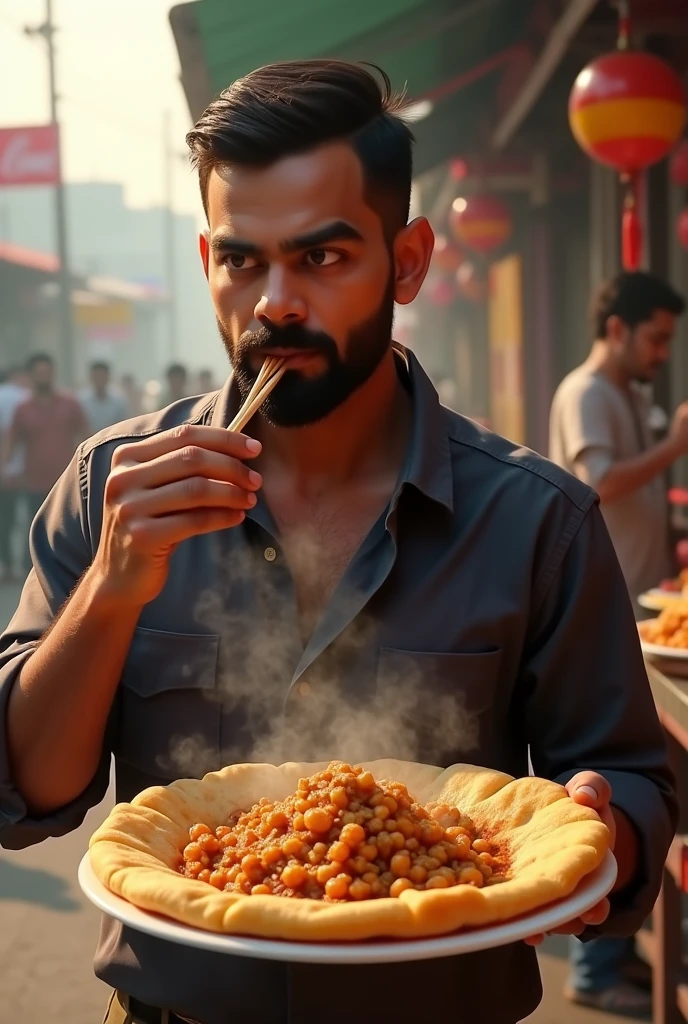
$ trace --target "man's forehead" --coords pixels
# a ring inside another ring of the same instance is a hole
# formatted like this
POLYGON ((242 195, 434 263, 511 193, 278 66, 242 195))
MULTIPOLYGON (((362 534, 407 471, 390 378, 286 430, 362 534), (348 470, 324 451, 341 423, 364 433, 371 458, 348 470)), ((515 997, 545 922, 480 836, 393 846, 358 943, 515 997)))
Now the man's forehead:
POLYGON ((363 231, 374 223, 376 215, 366 202, 363 169, 353 149, 345 143, 333 143, 305 153, 288 156, 265 167, 221 165, 212 169, 208 182, 208 211, 211 231, 221 224, 239 232, 271 224, 291 234, 297 234, 323 221, 344 219, 354 222, 363 231))

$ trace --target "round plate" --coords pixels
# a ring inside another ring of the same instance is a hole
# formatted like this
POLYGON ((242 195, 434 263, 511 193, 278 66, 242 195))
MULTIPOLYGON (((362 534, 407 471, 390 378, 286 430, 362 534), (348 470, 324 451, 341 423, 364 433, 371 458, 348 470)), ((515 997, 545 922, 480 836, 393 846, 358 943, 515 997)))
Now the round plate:
POLYGON ((676 601, 687 601, 682 592, 675 592, 664 590, 660 588, 654 588, 643 593, 637 597, 637 603, 642 607, 648 610, 655 611, 660 611, 672 605, 676 601))
POLYGON ((688 660, 688 649, 682 648, 673 648, 645 642, 641 636, 641 648, 644 654, 657 657, 681 660, 688 660))
POLYGON ((609 851, 599 868, 583 879, 574 893, 565 899, 508 922, 436 937, 413 940, 374 940, 356 943, 321 943, 293 942, 215 933, 194 928, 140 909, 112 893, 98 880, 92 869, 88 852, 79 865, 78 879, 83 892, 99 909, 131 928, 171 942, 233 955, 291 962, 341 964, 399 962, 437 958, 482 950, 515 942, 536 934, 549 931, 574 919, 595 905, 609 893, 616 879, 618 865, 609 851))

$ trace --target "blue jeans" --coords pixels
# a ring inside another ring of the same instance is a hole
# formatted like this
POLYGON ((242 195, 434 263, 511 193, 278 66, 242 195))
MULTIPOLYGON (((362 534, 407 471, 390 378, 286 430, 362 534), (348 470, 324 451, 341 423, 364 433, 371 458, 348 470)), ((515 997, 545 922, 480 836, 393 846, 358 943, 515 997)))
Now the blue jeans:
POLYGON ((573 936, 570 938, 569 959, 570 971, 569 984, 578 992, 597 993, 623 982, 622 965, 634 952, 634 939, 609 938, 603 937, 583 943, 573 936))

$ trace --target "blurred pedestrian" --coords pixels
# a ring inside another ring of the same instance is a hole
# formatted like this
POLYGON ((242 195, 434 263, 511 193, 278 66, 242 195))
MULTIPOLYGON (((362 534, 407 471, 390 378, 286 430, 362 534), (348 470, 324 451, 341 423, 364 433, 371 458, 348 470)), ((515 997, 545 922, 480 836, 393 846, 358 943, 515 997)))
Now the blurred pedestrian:
POLYGON ((165 374, 167 383, 166 387, 162 392, 159 408, 163 408, 189 396, 189 386, 188 373, 186 367, 180 363, 174 363, 169 366, 165 374))
MULTIPOLYGON (((621 273, 601 287, 592 305, 594 342, 588 359, 564 379, 556 392, 551 411, 550 458, 597 490, 603 512, 638 618, 645 614, 635 602, 640 593, 657 585, 670 571, 668 507, 663 474, 679 457, 688 453, 688 401, 676 410, 666 439, 657 443, 653 435, 653 405, 646 391, 662 365, 668 360, 677 317, 685 310, 684 299, 660 278, 647 272, 621 273)), ((650 994, 625 979, 625 966, 630 963, 637 971, 633 940, 600 938, 584 944, 571 939, 571 976, 565 992, 570 1001, 624 1015, 650 1012, 650 994)))
MULTIPOLYGON (((73 396, 57 389, 55 385, 55 370, 52 358, 46 354, 35 354, 29 359, 28 370, 31 390, 29 396, 16 406, 8 432, 4 453, 3 473, 19 451, 23 451, 25 458, 22 487, 31 521, 56 481, 70 461, 77 445, 88 433, 88 426, 81 406, 73 396)), ((30 558, 27 544, 24 556, 26 570, 30 567, 30 558)))
POLYGON ((140 415, 142 411, 142 390, 137 384, 133 373, 125 373, 121 375, 120 384, 120 390, 127 404, 127 416, 130 417, 140 415))
POLYGON ((9 430, 16 408, 30 394, 27 375, 25 369, 13 368, 3 375, 0 385, 0 466, 2 470, 0 477, 0 579, 11 581, 15 579, 13 560, 13 542, 17 524, 21 482, 24 465, 24 453, 19 445, 10 459, 9 452, 9 430))
POLYGON ((113 424, 128 418, 128 406, 125 398, 114 391, 111 386, 111 374, 109 365, 103 361, 96 361, 91 364, 89 372, 90 386, 83 391, 80 396, 80 401, 87 419, 89 432, 93 434, 113 424))
POLYGON ((217 384, 215 383, 212 370, 208 369, 203 369, 198 372, 198 394, 206 394, 217 390, 217 384))

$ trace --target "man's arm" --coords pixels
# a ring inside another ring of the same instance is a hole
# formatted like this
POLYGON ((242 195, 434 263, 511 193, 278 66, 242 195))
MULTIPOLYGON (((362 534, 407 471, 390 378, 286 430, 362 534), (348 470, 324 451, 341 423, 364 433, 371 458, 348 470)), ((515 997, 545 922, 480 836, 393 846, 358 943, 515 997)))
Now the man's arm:
POLYGON ((641 454, 630 458, 614 461, 611 451, 601 448, 587 447, 576 459, 574 465, 577 476, 587 484, 595 489, 603 503, 616 501, 641 488, 657 477, 665 473, 684 452, 682 445, 673 435, 664 440, 641 454))
POLYGON ((662 869, 676 824, 677 812, 673 776, 668 766, 664 738, 648 682, 628 592, 599 509, 595 504, 585 513, 578 511, 549 526, 557 536, 571 539, 555 548, 559 552, 535 585, 529 643, 525 652, 520 683, 532 763, 536 774, 566 784, 580 771, 596 771, 610 783, 612 809, 616 809, 621 874, 620 887, 612 897, 612 913, 601 931, 629 935, 638 929, 654 904, 661 882, 662 869))

